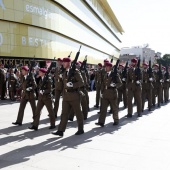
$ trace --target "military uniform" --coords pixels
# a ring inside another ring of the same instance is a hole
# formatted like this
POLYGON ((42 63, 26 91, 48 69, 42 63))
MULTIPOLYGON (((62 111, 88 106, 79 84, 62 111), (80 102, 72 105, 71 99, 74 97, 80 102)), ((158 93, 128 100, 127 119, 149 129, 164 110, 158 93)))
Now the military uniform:
POLYGON ((142 110, 143 112, 146 98, 148 99, 148 106, 149 110, 151 110, 152 104, 152 92, 153 86, 152 82, 153 80, 153 73, 151 73, 150 77, 147 69, 144 69, 142 72, 143 81, 142 86, 142 110))
POLYGON ((55 76, 55 98, 54 109, 55 117, 57 117, 58 110, 59 106, 59 102, 63 89, 63 83, 61 71, 61 67, 57 67, 56 69, 55 76))
MULTIPOLYGON (((53 110, 52 101, 53 103, 52 98, 52 82, 51 77, 47 75, 49 77, 46 80, 46 81, 45 85, 42 90, 43 79, 41 77, 39 84, 39 90, 40 88, 39 93, 40 91, 38 98, 37 106, 36 111, 34 118, 33 125, 30 129, 38 130, 36 129, 38 129, 40 117, 41 111, 43 109, 44 105, 45 105, 48 111, 50 119, 50 126, 51 124, 50 129, 56 128, 55 127, 55 115, 53 110), (41 94, 41 89, 42 91, 42 92, 41 94)), ((41 69, 40 70, 41 72, 41 69)))
POLYGON ((6 84, 6 75, 5 70, 1 68, 0 71, 0 92, 1 100, 4 100, 5 98, 6 84))
POLYGON ((106 115, 108 106, 110 105, 111 109, 113 113, 114 124, 117 125, 119 123, 118 108, 118 93, 117 88, 119 88, 122 84, 122 83, 118 74, 117 73, 116 78, 112 79, 111 74, 112 76, 112 72, 110 70, 110 73, 106 73, 103 80, 101 89, 102 99, 102 103, 98 123, 95 124, 103 126, 105 122, 106 115), (113 83, 117 85, 114 87, 111 86, 112 82, 113 83))
POLYGON ((159 71, 156 72, 155 70, 153 73, 154 77, 154 80, 153 84, 154 88, 152 92, 152 102, 154 107, 156 102, 156 97, 158 97, 158 107, 160 107, 161 99, 162 85, 163 80, 162 73, 163 72, 159 73, 159 71))
POLYGON ((37 86, 35 80, 35 79, 32 75, 31 79, 28 79, 28 75, 26 76, 24 76, 21 81, 21 87, 22 91, 21 94, 21 98, 18 114, 16 122, 12 123, 15 125, 21 125, 23 120, 24 112, 27 102, 29 102, 31 106, 33 114, 33 119, 35 115, 36 105, 36 101, 35 103, 36 96, 35 91, 34 91, 37 86), (29 85, 29 87, 28 87, 28 83, 29 85), (29 88, 30 88, 31 89, 27 89, 29 88))
POLYGON ((8 82, 8 87, 10 95, 11 100, 15 100, 14 95, 16 91, 17 79, 16 75, 13 73, 9 73, 8 82))
POLYGON ((141 100, 142 86, 141 84, 142 80, 142 76, 141 72, 137 77, 136 72, 136 68, 130 67, 132 68, 129 68, 127 76, 127 81, 128 97, 128 113, 127 117, 132 117, 133 109, 132 105, 132 101, 133 97, 135 98, 137 105, 137 110, 138 116, 141 116, 142 106, 142 98, 141 100))
POLYGON ((124 109, 125 108, 127 107, 127 86, 126 88, 127 84, 127 80, 126 77, 123 77, 122 72, 119 72, 120 77, 122 81, 122 87, 121 85, 118 89, 118 107, 120 103, 123 99, 124 109), (123 95, 123 98, 122 97, 123 95))
POLYGON ((166 72, 163 76, 164 80, 163 86, 164 98, 164 102, 167 103, 169 99, 169 84, 170 80, 169 73, 166 72))
MULTIPOLYGON (((63 84, 64 82, 63 94, 62 111, 60 125, 59 123, 58 131, 52 134, 63 136, 63 132, 65 131, 68 120, 69 112, 70 114, 70 109, 72 108, 76 116, 78 125, 78 133, 75 134, 80 134, 84 133, 83 122, 83 115, 81 111, 80 104, 80 98, 79 89, 84 86, 84 83, 81 75, 79 71, 76 69, 74 73, 74 76, 71 77, 71 81, 73 85, 73 87, 67 87, 68 79, 69 72, 68 75, 66 70, 64 74, 63 75, 63 84), (79 133, 80 132, 82 133, 79 133)), ((64 63, 64 58, 63 61, 64 63)))
POLYGON ((100 95, 102 80, 102 69, 98 69, 95 73, 95 79, 96 93, 96 105, 94 106, 99 107, 100 95))

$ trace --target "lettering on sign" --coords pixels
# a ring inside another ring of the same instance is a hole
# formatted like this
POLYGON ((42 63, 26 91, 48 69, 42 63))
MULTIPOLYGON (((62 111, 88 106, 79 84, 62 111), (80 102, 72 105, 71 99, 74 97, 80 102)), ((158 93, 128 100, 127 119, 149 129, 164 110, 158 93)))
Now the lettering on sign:
POLYGON ((53 18, 53 16, 49 9, 45 9, 44 7, 40 7, 27 4, 26 3, 26 7, 25 7, 27 12, 37 14, 38 15, 46 17, 45 18, 45 19, 52 18, 53 18))

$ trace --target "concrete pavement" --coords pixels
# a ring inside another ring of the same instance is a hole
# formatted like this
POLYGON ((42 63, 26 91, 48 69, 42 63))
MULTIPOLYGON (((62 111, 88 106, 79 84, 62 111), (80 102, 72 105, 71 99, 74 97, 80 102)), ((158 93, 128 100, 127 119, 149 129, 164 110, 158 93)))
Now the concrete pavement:
MULTIPOLYGON (((112 115, 107 114, 106 123, 104 128, 97 127, 95 123, 98 117, 97 110, 91 109, 88 116, 89 118, 85 122, 85 134, 78 136, 73 135, 77 130, 77 126, 76 121, 72 122, 68 122, 67 128, 63 138, 60 138, 51 134, 52 131, 48 129, 50 125, 47 111, 45 107, 42 112, 40 124, 38 131, 32 131, 27 128, 32 121, 32 112, 29 104, 27 105, 22 126, 14 126, 10 123, 16 121, 17 114, 19 106, 19 102, 0 101, 0 169, 5 169, 44 170, 48 169, 69 170, 98 170, 102 169, 129 170, 170 170, 170 104, 163 105, 151 112, 145 110, 142 117, 138 118, 136 112, 131 120, 124 117, 127 113, 127 109, 123 110, 122 107, 119 113, 120 119, 120 125, 116 126, 112 126, 113 122, 112 115)), ((92 108, 95 103, 95 92, 90 92, 90 107, 92 108)), ((56 122, 57 127, 60 120, 60 116, 56 122)), ((61 112, 61 105, 60 103, 59 116, 61 112)), ((134 107, 134 113, 136 111, 136 107, 134 107)))

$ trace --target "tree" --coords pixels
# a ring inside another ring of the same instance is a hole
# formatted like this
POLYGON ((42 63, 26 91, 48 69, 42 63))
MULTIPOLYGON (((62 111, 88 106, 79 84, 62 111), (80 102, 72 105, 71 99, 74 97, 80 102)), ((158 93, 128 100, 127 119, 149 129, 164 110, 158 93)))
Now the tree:
POLYGON ((158 65, 159 63, 164 66, 168 66, 169 65, 170 67, 170 54, 165 54, 162 58, 158 59, 157 60, 158 65))

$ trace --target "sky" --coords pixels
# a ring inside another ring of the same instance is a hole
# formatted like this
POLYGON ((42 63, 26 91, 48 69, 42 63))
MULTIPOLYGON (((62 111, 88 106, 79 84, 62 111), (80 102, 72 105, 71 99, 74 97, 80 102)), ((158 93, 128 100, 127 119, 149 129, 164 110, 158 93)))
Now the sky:
POLYGON ((164 54, 170 54, 170 0, 107 0, 114 12, 121 25, 123 28, 124 32, 122 38, 122 43, 121 47, 141 46, 145 44, 149 44, 149 48, 150 48, 156 52, 161 52, 163 57, 164 54))

